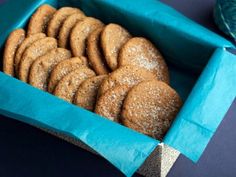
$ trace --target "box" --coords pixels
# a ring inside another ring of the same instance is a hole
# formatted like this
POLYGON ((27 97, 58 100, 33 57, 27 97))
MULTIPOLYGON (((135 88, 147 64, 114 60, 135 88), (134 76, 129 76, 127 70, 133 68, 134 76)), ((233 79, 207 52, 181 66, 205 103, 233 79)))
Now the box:
POLYGON ((95 114, 65 102, 47 93, 43 92, 4 74, 0 72, 0 114, 22 121, 40 128, 102 156, 123 172, 127 176, 131 176, 138 169, 138 173, 148 176, 166 176, 180 152, 194 161, 198 160, 217 128, 236 95, 236 77, 231 77, 236 75, 236 57, 225 50, 225 47, 235 47, 232 43, 195 23, 180 14, 171 8, 155 0, 124 1, 98 0, 88 0, 84 1, 72 0, 35 0, 21 1, 5 0, 0 8, 0 19, 1 23, 0 30, 0 42, 1 50, 8 34, 15 28, 25 26, 28 19, 37 7, 46 2, 56 7, 65 6, 71 6, 78 7, 85 11, 86 15, 94 16, 107 23, 114 22, 122 25, 126 28, 135 36, 143 36, 149 38, 160 50, 167 60, 171 78, 171 86, 176 89, 184 101, 184 105, 165 137, 162 143, 158 141, 110 121, 99 117, 95 114))

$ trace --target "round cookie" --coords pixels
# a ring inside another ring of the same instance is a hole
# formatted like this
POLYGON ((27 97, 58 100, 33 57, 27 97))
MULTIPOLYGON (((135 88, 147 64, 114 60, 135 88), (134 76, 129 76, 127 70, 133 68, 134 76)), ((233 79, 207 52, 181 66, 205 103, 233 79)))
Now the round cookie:
POLYGON ((176 116, 182 105, 182 101, 177 92, 165 83, 157 80, 153 80, 151 81, 145 81, 135 86, 129 91, 123 105, 122 116, 121 120, 124 125, 128 127, 132 128, 139 132, 143 133, 159 140, 163 140, 162 139, 170 126, 173 120, 176 116))
POLYGON ((103 26, 103 23, 97 19, 91 17, 87 17, 83 20, 77 23, 74 27, 71 32, 70 39, 70 45, 72 52, 74 56, 80 56, 84 55, 86 46, 86 40, 88 37, 94 30, 103 26))
POLYGON ((27 47, 28 47, 33 43, 38 40, 43 38, 47 36, 43 33, 36 33, 38 34, 33 34, 26 38, 24 40, 19 46, 19 48, 17 49, 14 62, 16 75, 18 75, 18 69, 20 61, 22 57, 23 53, 27 47))
POLYGON ((59 31, 58 42, 59 47, 65 48, 69 48, 69 37, 72 29, 78 21, 80 21, 85 18, 84 14, 74 13, 76 14, 73 14, 66 18, 66 19, 63 23, 63 24, 60 29, 59 31))
POLYGON ((61 8, 55 12, 53 16, 49 22, 48 24, 47 31, 47 35, 50 37, 58 38, 56 37, 58 37, 58 33, 61 26, 66 18, 71 15, 75 13, 84 14, 82 11, 77 8, 67 7, 63 7, 61 8))
POLYGON ((62 61, 55 66, 52 71, 50 75, 48 86, 48 92, 52 93, 54 90, 56 86, 61 79, 72 71, 76 69, 78 69, 82 67, 88 66, 87 61, 88 60, 84 57, 72 57, 74 58, 67 59, 62 61))
POLYGON ((126 64, 133 65, 134 65, 145 68, 155 73, 157 77, 157 80, 163 81, 164 82, 169 83, 169 75, 167 66, 161 54, 160 53, 152 43, 148 40, 144 38, 140 37, 133 37, 135 38, 131 38, 128 42, 124 44, 120 51, 119 56, 119 66, 128 65, 126 64))
POLYGON ((119 85, 107 91, 102 95, 101 95, 97 101, 95 109, 95 113, 96 113, 106 118, 116 122, 120 122, 121 111, 122 111, 123 102, 130 88, 129 86, 125 85, 119 85))
POLYGON ((126 29, 125 29, 119 25, 115 24, 110 24, 106 26, 105 27, 101 34, 101 46, 103 50, 104 55, 106 60, 106 62, 111 69, 114 70, 118 67, 118 56, 120 49, 131 37, 131 36, 126 29))
POLYGON ((11 76, 15 76, 14 65, 14 60, 17 49, 21 43, 22 43, 25 38, 25 31, 22 29, 17 29, 13 31, 12 31, 9 36, 6 42, 3 57, 3 72, 11 76))
POLYGON ((95 70, 96 74, 100 75, 107 74, 109 73, 109 69, 106 63, 105 64, 105 59, 103 55, 102 50, 100 46, 100 34, 103 29, 102 27, 93 31, 89 36, 87 40, 87 53, 90 65, 95 70))
POLYGON ((57 48, 57 43, 56 39, 49 37, 45 37, 45 38, 38 40, 29 46, 24 52, 21 59, 19 66, 19 79, 25 82, 29 81, 28 80, 28 76, 30 68, 34 61, 39 57, 44 55, 49 51, 55 48, 57 48))
POLYGON ((102 82, 107 76, 108 75, 101 75, 99 76, 95 76, 88 79, 82 82, 79 87, 75 95, 74 101, 74 105, 75 104, 88 110, 93 111, 95 106, 97 95, 98 90, 102 82))
POLYGON ((90 69, 86 67, 82 67, 80 68, 75 70, 71 72, 65 76, 60 80, 55 88, 54 95, 59 97, 65 100, 72 103, 74 99, 74 96, 80 84, 85 80, 91 77, 95 76, 95 73, 90 69))
POLYGON ((155 74, 143 68, 142 68, 135 66, 130 65, 126 65, 119 68, 111 73, 108 78, 104 80, 104 81, 101 85, 98 93, 98 97, 104 93, 108 90, 118 85, 127 85, 131 87, 143 81, 147 80, 151 80, 156 78, 155 74))
POLYGON ((47 26, 49 21, 52 17, 53 15, 56 11, 56 9, 51 6, 47 4, 43 4, 45 5, 40 6, 32 16, 30 19, 28 27, 27 36, 38 33, 45 33, 46 31, 47 26))
POLYGON ((55 65, 56 65, 61 61, 62 61, 71 57, 71 53, 69 50, 62 48, 57 48, 50 51, 49 52, 42 56, 37 58, 32 65, 30 70, 29 79, 29 83, 33 86, 37 88, 42 90, 47 91, 48 82, 50 74, 55 65))

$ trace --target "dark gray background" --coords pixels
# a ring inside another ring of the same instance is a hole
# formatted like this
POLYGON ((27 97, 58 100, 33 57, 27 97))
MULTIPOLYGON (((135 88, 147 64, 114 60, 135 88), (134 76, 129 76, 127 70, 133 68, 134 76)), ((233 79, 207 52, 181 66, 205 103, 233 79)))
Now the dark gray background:
MULTIPOLYGON (((123 176, 122 174, 105 160, 81 149, 64 141, 23 123, 0 116, 0 177, 43 177, 79 177, 91 177, 95 176, 106 177, 114 177, 123 176)), ((181 155, 170 172, 169 177, 235 177, 236 175, 236 104, 235 100, 227 114, 203 155, 197 164, 193 164, 190 160, 181 155)), ((216 27, 213 22, 212 13, 213 7, 215 0, 162 0, 187 16, 193 19, 197 22, 222 35, 223 35, 216 27)))

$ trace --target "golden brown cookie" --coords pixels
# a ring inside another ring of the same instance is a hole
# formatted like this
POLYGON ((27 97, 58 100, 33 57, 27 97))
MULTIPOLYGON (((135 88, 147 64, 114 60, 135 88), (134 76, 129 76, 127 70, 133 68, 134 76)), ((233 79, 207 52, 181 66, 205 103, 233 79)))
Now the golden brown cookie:
POLYGON ((75 13, 84 14, 82 11, 77 8, 67 7, 63 7, 61 8, 55 12, 53 16, 49 22, 48 24, 47 31, 47 35, 50 37, 58 38, 56 37, 58 37, 58 33, 61 26, 66 18, 71 15, 75 13))
POLYGON ((114 70, 118 67, 118 56, 120 49, 131 37, 131 36, 128 31, 119 25, 115 24, 110 24, 106 26, 105 27, 101 34, 101 44, 104 54, 106 61, 106 62, 111 69, 114 70))
POLYGON ((147 80, 151 80, 156 78, 155 74, 143 68, 142 68, 135 66, 129 65, 125 65, 127 66, 123 66, 114 71, 109 75, 107 79, 105 79, 101 85, 99 90, 98 97, 104 93, 108 90, 118 85, 127 85, 131 87, 139 83, 140 82, 147 80))
POLYGON ((107 76, 108 75, 101 75, 99 76, 95 76, 88 79, 82 82, 79 87, 75 95, 74 101, 74 105, 75 104, 88 110, 93 111, 95 106, 97 95, 98 90, 102 82, 107 76))
POLYGON ((120 122, 120 118, 123 104, 123 102, 130 88, 129 86, 125 85, 118 85, 105 92, 105 93, 98 98, 95 109, 95 113, 96 113, 106 118, 116 122, 120 122))
POLYGON ((152 43, 148 40, 144 38, 140 37, 136 37, 132 38, 121 48, 119 56, 119 66, 128 65, 126 64, 133 65, 134 65, 145 68, 155 73, 157 77, 157 80, 163 81, 164 82, 169 83, 169 75, 167 66, 161 54, 160 53, 152 43))
POLYGON ((66 75, 70 73, 72 71, 76 69, 78 69, 82 67, 88 66, 87 59, 84 57, 75 57, 65 60, 62 61, 55 66, 52 71, 50 75, 48 86, 48 92, 52 93, 54 90, 59 81, 66 75))
POLYGON ((17 29, 13 31, 12 31, 9 36, 6 42, 3 57, 3 72, 11 76, 15 76, 14 65, 14 60, 17 49, 19 46, 23 41, 25 37, 25 31, 22 29, 17 29))
POLYGON ((45 5, 40 6, 32 16, 30 19, 28 27, 27 36, 38 33, 45 33, 46 31, 47 26, 49 21, 52 17, 53 15, 56 11, 56 9, 51 6, 47 4, 43 4, 45 5))
POLYGON ((30 69, 29 79, 29 83, 33 86, 37 88, 42 90, 47 91, 49 77, 52 70, 59 62, 69 58, 71 57, 71 53, 69 50, 62 48, 57 48, 50 51, 44 55, 40 57, 37 58, 33 63, 30 69))
POLYGON ((176 91, 169 86, 165 83, 157 80, 150 81, 145 81, 133 87, 128 93, 123 105, 122 116, 122 121, 125 126, 135 129, 135 130, 150 136, 159 140, 163 140, 162 139, 179 111, 182 104, 181 98, 179 96, 176 91))
POLYGON ((19 46, 19 48, 17 49, 14 62, 16 75, 18 75, 18 69, 20 61, 22 57, 23 53, 27 47, 28 47, 33 43, 38 40, 43 38, 47 36, 43 33, 36 33, 38 34, 33 34, 26 38, 24 40, 19 46))
POLYGON ((65 76, 60 80, 55 88, 54 95, 59 97, 65 100, 72 103, 74 99, 74 96, 80 84, 85 80, 91 77, 95 76, 95 73, 90 69, 86 67, 82 67, 80 68, 75 70, 71 72, 65 76))
POLYGON ((77 13, 73 14, 67 17, 63 23, 59 31, 58 42, 59 47, 68 48, 69 48, 69 37, 72 29, 78 21, 80 21, 85 18, 85 15, 83 14, 82 14, 77 13))
POLYGON ((93 31, 89 36, 87 40, 87 53, 90 65, 95 70, 96 74, 100 75, 107 74, 110 72, 110 71, 107 65, 104 57, 102 51, 100 44, 100 34, 103 29, 102 27, 93 31))
POLYGON ((55 48, 57 48, 57 43, 56 39, 49 37, 45 37, 45 38, 38 40, 30 45, 25 51, 22 56, 19 66, 19 79, 25 82, 27 82, 30 68, 34 61, 39 57, 44 55, 49 51, 55 48))
POLYGON ((84 55, 86 46, 86 40, 88 37, 94 30, 103 26, 103 23, 97 19, 90 17, 86 17, 81 21, 77 23, 74 27, 71 32, 70 39, 70 44, 72 52, 74 56, 80 56, 84 55))

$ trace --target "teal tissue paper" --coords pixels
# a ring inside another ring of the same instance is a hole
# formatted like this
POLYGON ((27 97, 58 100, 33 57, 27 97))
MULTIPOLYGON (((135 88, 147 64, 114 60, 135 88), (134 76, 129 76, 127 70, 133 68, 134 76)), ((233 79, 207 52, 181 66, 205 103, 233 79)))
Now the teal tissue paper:
MULTIPOLYGON (((48 3, 55 7, 70 6, 78 7, 85 11, 86 15, 96 17, 107 23, 111 22, 121 24, 126 28, 135 36, 144 36, 151 40, 160 50, 167 61, 170 73, 171 81, 171 86, 178 92, 185 103, 164 139, 165 143, 176 149, 194 161, 198 160, 219 125, 236 94, 236 85, 235 81, 236 69, 236 57, 223 49, 226 47, 235 47, 232 43, 220 36, 197 24, 179 13, 173 9, 156 0, 121 0, 117 1, 113 0, 32 0, 23 1, 5 0, 0 7, 0 45, 2 50, 5 41, 10 32, 14 29, 21 27, 25 27, 29 18, 32 14, 41 4, 48 3)), ((159 141, 146 136, 110 121, 102 118, 95 114, 63 101, 47 93, 43 92, 7 75, 0 73, 0 114, 34 125, 60 132, 73 137, 82 141, 89 146, 123 172, 126 176, 130 176, 141 166, 144 161, 158 145, 159 141)))

